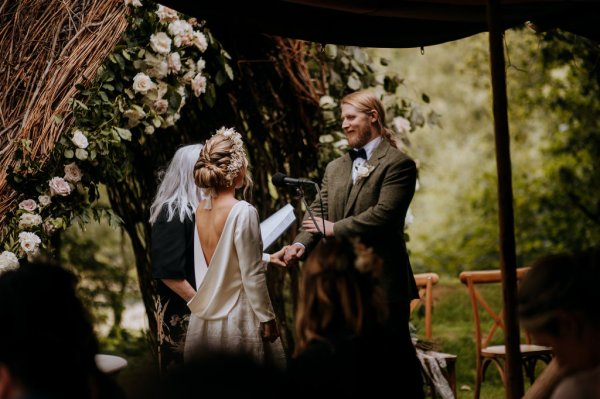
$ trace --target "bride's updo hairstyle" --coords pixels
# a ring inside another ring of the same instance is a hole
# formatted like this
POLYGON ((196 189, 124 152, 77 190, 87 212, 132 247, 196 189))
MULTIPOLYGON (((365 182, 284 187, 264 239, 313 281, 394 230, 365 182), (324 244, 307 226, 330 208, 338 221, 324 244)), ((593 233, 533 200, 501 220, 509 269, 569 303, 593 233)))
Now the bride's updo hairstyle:
POLYGON ((247 169, 248 163, 246 155, 243 146, 241 135, 232 128, 228 128, 222 127, 207 141, 201 151, 198 159, 194 167, 194 177, 196 185, 206 191, 206 193, 214 197, 220 188, 231 187, 242 169, 245 168, 246 172, 242 187, 244 188, 244 194, 253 184, 247 169))

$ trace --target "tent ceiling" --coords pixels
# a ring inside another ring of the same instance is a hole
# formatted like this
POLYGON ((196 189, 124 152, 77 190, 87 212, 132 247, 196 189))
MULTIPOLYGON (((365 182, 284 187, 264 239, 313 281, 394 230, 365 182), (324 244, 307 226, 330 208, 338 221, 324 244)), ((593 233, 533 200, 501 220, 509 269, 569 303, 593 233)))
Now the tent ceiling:
MULTIPOLYGON (((252 31, 318 42, 371 47, 388 47, 395 48, 428 46, 459 39, 488 30, 486 18, 486 0, 318 0, 265 0, 240 2, 224 0, 211 1, 199 0, 159 0, 160 3, 195 17, 208 20, 210 25, 252 31)), ((501 18, 504 28, 521 26, 528 21, 534 22, 540 29, 558 28, 600 41, 600 2, 595 0, 500 0, 501 6, 501 18)))

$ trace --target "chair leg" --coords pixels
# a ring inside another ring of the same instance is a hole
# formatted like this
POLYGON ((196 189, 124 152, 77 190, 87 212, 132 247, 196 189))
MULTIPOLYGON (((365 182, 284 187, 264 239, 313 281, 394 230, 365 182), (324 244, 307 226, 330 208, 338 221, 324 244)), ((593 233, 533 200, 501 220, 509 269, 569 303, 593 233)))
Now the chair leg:
POLYGON ((481 357, 476 358, 476 377, 474 393, 474 399, 479 399, 480 395, 481 385, 483 377, 483 366, 481 357))

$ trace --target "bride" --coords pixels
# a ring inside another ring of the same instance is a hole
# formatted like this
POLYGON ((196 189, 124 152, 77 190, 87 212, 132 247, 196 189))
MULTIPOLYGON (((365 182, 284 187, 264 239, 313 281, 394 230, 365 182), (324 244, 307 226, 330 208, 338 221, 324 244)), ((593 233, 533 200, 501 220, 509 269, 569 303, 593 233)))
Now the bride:
MULTIPOLYGON (((233 129, 220 128, 204 145, 194 168, 194 178, 197 185, 204 190, 205 198, 196 209, 195 221, 196 225, 194 254, 196 293, 188 303, 191 313, 184 351, 184 358, 186 362, 198 355, 208 351, 217 351, 250 355, 262 363, 266 362, 284 366, 285 361, 283 349, 268 291, 265 276, 267 261, 263 256, 258 211, 246 201, 235 199, 235 189, 244 188, 245 192, 251 187, 252 181, 247 170, 248 164, 240 134, 233 129)), ((276 259, 282 256, 283 250, 269 256, 276 259)))

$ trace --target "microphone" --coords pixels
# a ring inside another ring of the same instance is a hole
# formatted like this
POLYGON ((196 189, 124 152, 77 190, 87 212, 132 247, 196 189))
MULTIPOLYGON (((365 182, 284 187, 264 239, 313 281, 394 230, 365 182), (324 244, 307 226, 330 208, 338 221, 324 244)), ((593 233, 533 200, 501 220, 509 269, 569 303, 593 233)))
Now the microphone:
POLYGON ((273 185, 280 187, 286 185, 292 185, 311 184, 315 184, 314 182, 308 179, 304 178, 295 178, 289 177, 282 173, 278 172, 272 176, 272 181, 273 185))

